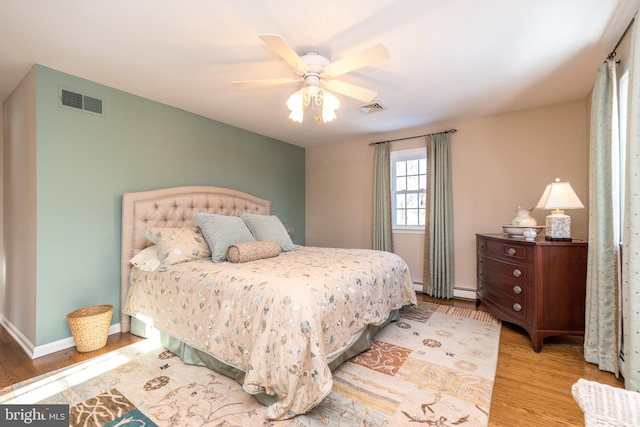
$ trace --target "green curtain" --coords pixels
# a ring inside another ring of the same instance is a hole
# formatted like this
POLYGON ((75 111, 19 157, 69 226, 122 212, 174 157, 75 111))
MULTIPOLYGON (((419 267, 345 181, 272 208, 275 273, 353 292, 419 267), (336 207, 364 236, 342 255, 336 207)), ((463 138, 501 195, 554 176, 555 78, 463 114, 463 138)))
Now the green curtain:
POLYGON ((629 390, 640 392, 640 30, 637 25, 638 21, 636 17, 632 35, 629 75, 628 113, 627 118, 628 125, 626 139, 627 143, 625 177, 625 195, 622 260, 622 282, 623 344, 625 388, 629 390))
POLYGON ((390 148, 389 143, 379 143, 375 145, 374 164, 373 226, 373 249, 387 251, 391 252, 393 250, 392 237, 392 233, 390 175, 390 148))
POLYGON ((618 151, 616 97, 616 78, 615 61, 608 60, 599 69, 592 93, 590 141, 589 188, 589 243, 586 292, 584 354, 585 360, 598 365, 599 369, 615 373, 617 377, 619 371, 618 360, 620 348, 619 343, 619 231, 618 219, 619 215, 619 184, 617 178, 618 151))
POLYGON ((425 226, 424 265, 423 282, 424 290, 428 295, 439 298, 451 299, 454 295, 453 229, 453 205, 450 164, 449 132, 443 132, 426 137, 428 178, 427 187, 427 222, 425 226))

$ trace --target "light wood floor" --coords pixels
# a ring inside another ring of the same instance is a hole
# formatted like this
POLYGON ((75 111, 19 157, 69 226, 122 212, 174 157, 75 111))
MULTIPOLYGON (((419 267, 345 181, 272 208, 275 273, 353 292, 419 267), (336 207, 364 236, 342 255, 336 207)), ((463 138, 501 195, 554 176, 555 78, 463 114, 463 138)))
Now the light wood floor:
MULTIPOLYGON (((623 381, 610 373, 599 371, 597 367, 583 360, 582 339, 577 337, 556 337, 546 338, 541 353, 535 353, 525 332, 519 327, 503 323, 501 334, 497 372, 492 397, 489 427, 541 426, 583 426, 583 414, 571 395, 571 387, 580 377, 616 386, 623 387, 623 381)), ((94 352, 78 353, 74 348, 68 349, 33 360, 29 358, 4 328, 0 328, 0 388, 94 357, 140 340, 129 334, 115 334, 110 336, 105 347, 94 352)), ((444 301, 420 295, 421 300, 461 307, 475 309, 475 302, 459 300, 444 301)))
MULTIPOLYGON (((623 379, 616 379, 612 373, 600 371, 595 365, 585 362, 583 356, 583 339, 579 337, 550 337, 545 339, 541 352, 537 353, 533 351, 529 337, 523 329, 517 326, 503 322, 501 330, 498 361, 490 411, 489 427, 552 426, 584 426, 583 413, 573 398, 570 387, 580 378, 586 379, 620 387, 624 386, 623 379)), ((475 309, 475 301, 455 300, 445 301, 418 294, 422 300, 472 309, 475 309)))

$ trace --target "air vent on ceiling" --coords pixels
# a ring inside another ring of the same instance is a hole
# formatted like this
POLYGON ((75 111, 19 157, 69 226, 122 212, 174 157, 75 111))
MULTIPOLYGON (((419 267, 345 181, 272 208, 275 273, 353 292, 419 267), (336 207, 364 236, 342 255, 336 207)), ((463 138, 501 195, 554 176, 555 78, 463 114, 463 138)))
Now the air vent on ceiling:
POLYGON ((356 108, 365 114, 369 114, 385 110, 385 107, 381 104, 377 102, 373 102, 375 103, 361 104, 356 107, 356 108))
POLYGON ((82 110, 102 115, 103 109, 103 100, 65 89, 61 89, 60 94, 61 105, 68 107, 82 110))

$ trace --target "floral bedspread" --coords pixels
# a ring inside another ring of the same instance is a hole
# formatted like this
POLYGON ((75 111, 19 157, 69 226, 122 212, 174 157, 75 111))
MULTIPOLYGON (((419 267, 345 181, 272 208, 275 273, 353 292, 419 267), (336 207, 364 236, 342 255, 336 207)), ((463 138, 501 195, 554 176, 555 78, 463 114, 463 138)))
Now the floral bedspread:
POLYGON ((277 402, 266 409, 266 419, 284 419, 306 412, 319 403, 332 390, 332 377, 327 360, 346 349, 366 325, 383 323, 392 310, 417 302, 407 264, 395 254, 380 251, 307 247, 298 245, 297 250, 283 253, 276 257, 244 263, 213 263, 210 259, 193 261, 176 265, 164 272, 144 272, 134 268, 124 312, 136 316, 143 315, 152 319, 155 327, 197 348, 210 353, 220 360, 246 372, 243 388, 249 393, 266 393, 277 397, 277 402))

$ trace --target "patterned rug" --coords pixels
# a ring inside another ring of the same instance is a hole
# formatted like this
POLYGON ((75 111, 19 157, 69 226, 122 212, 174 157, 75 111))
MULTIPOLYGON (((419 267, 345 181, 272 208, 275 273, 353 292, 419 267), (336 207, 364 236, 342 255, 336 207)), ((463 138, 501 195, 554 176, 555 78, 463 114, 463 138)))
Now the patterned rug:
POLYGON ((371 349, 346 362, 334 372, 334 386, 329 396, 307 414, 286 421, 266 421, 263 416, 264 408, 235 381, 199 366, 186 365, 153 340, 146 340, 81 363, 0 391, 0 404, 70 404, 70 426, 173 426, 184 427, 207 426, 225 427, 236 426, 352 426, 369 427, 415 425, 440 426, 487 426, 498 353, 500 322, 486 313, 421 302, 417 307, 405 307, 401 312, 400 320, 387 326, 376 335, 371 349))

